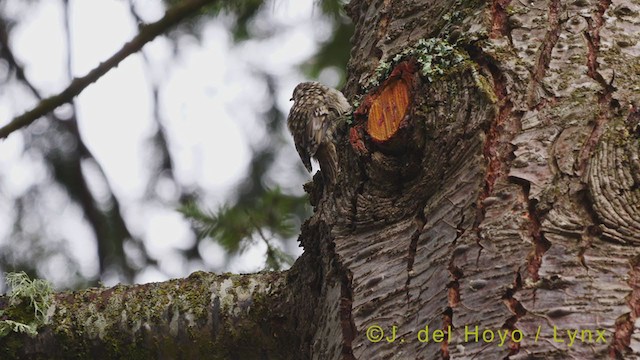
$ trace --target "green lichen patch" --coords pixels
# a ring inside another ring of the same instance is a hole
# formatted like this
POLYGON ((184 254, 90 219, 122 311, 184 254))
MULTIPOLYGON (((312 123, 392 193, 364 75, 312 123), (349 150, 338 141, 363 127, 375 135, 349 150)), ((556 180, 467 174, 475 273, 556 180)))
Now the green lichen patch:
POLYGON ((419 72, 428 82, 433 82, 444 76, 449 72, 456 69, 465 62, 469 58, 467 54, 451 44, 446 40, 438 38, 432 38, 428 39, 421 39, 413 46, 405 49, 393 57, 391 61, 381 61, 375 71, 374 75, 367 84, 366 88, 371 88, 379 85, 388 76, 395 65, 408 58, 415 58, 419 66, 419 72))
POLYGON ((25 272, 9 273, 6 276, 6 282, 11 291, 8 295, 9 297, 9 307, 0 311, 0 337, 7 336, 10 332, 25 333, 33 336, 37 335, 37 328, 41 325, 45 324, 47 310, 51 304, 51 299, 53 291, 51 285, 44 280, 39 279, 31 280, 25 272))

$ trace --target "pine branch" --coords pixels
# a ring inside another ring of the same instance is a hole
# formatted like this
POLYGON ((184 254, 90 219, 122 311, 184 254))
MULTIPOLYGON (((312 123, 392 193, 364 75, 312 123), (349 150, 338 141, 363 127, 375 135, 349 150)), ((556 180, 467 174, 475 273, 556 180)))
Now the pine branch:
POLYGON ((130 55, 140 50, 143 46, 186 18, 194 14, 207 4, 216 2, 216 0, 185 0, 166 11, 164 17, 156 22, 143 26, 137 35, 117 52, 83 77, 76 78, 60 93, 42 100, 34 108, 15 118, 8 124, 0 128, 0 139, 5 138, 15 131, 26 126, 60 106, 70 101, 92 83, 96 81, 130 55))

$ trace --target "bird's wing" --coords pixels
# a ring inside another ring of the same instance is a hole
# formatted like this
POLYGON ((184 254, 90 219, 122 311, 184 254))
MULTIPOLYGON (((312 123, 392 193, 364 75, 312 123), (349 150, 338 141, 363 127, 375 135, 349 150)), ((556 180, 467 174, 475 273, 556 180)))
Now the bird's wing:
POLYGON ((327 106, 323 104, 320 104, 310 109, 307 126, 307 137, 309 146, 308 146, 311 156, 315 156, 315 155, 320 144, 324 142, 327 132, 329 124, 328 120, 329 110, 327 106))
POLYGON ((312 171, 310 156, 311 156, 308 152, 308 137, 306 127, 307 114, 305 110, 294 107, 291 111, 288 118, 287 123, 294 138, 294 143, 297 151, 306 169, 310 172, 312 171))

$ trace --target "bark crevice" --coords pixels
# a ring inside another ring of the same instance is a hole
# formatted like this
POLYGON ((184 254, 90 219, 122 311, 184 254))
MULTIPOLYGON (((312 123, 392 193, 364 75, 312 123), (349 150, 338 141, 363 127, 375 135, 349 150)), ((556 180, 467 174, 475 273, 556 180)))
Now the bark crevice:
POLYGON ((559 12, 561 3, 560 0, 550 0, 547 18, 548 24, 548 29, 538 50, 536 62, 531 72, 531 76, 527 92, 527 101, 529 109, 544 107, 546 97, 539 96, 541 91, 546 91, 543 86, 543 81, 550 64, 552 53, 558 41, 561 30, 561 24, 567 20, 561 21, 559 12))

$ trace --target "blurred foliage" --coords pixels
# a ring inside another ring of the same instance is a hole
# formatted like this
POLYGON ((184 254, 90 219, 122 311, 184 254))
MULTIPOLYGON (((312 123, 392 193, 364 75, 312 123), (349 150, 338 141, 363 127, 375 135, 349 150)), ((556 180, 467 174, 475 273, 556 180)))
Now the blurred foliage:
POLYGON ((331 20, 333 27, 332 35, 328 40, 321 44, 317 53, 312 60, 302 66, 306 74, 313 78, 317 78, 323 69, 332 67, 341 71, 344 79, 344 71, 348 62, 351 48, 350 40, 354 33, 354 26, 350 19, 345 14, 344 7, 348 1, 334 0, 324 0, 319 2, 320 7, 325 15, 331 20))
MULTIPOLYGON (((63 256, 67 273, 76 277, 66 282, 67 286, 95 285, 107 273, 129 283, 145 266, 156 265, 156 260, 150 256, 142 241, 132 234, 120 209, 120 204, 98 162, 93 156, 78 130, 75 108, 73 104, 62 120, 53 113, 24 131, 25 155, 44 163, 50 178, 49 183, 43 182, 14 197, 10 194, 0 194, 13 201, 13 228, 0 253, 0 271, 26 271, 33 276, 45 271, 41 265, 45 259, 63 256), (50 192, 50 187, 63 192, 80 212, 93 232, 97 243, 100 273, 97 279, 81 279, 78 268, 64 245, 66 240, 47 233, 47 210, 41 207, 42 196, 50 192), (87 165, 92 167, 105 184, 106 193, 99 197, 92 193, 85 179, 87 165), (135 262, 129 258, 125 248, 139 255, 135 262)), ((302 222, 311 213, 305 196, 291 195, 271 185, 269 174, 286 142, 285 114, 276 106, 278 87, 275 76, 255 68, 255 72, 267 85, 270 105, 261 115, 269 140, 253 145, 253 152, 245 179, 239 183, 226 203, 214 211, 203 210, 208 206, 200 200, 206 195, 197 187, 183 187, 176 178, 158 97, 162 84, 151 82, 149 86, 153 95, 153 115, 158 129, 147 138, 155 155, 148 165, 151 172, 143 201, 156 202, 176 208, 191 221, 198 240, 183 255, 189 260, 200 260, 199 243, 212 240, 218 242, 229 255, 238 254, 258 242, 266 243, 266 269, 280 269, 294 260, 279 247, 296 235, 302 222), (178 191, 176 200, 161 199, 155 190, 158 179, 171 182, 178 191)), ((182 23, 167 33, 167 38, 172 42, 175 56, 179 55, 179 41, 184 35, 200 39, 205 25, 213 21, 222 21, 228 28, 235 43, 267 39, 285 28, 258 33, 254 25, 257 20, 268 19, 273 6, 295 0, 236 0, 214 2, 197 16, 182 23)), ((309 78, 316 78, 327 68, 335 69, 343 77, 350 50, 349 40, 353 33, 353 26, 345 14, 343 0, 315 0, 320 17, 332 27, 332 34, 320 43, 316 54, 299 67, 309 78)), ((14 58, 11 45, 13 27, 31 15, 31 8, 41 0, 0 0, 0 83, 0 94, 9 93, 9 85, 25 88, 35 100, 41 99, 40 93, 19 62, 14 58)), ((60 0, 64 10, 66 38, 71 38, 69 20, 69 0, 60 0)), ((140 27, 143 21, 135 9, 141 2, 128 0, 131 16, 140 27)), ((185 0, 161 0, 167 8, 185 0)), ((147 66, 149 61, 143 48, 142 55, 147 66)), ((0 173, 0 180, 9 174, 0 173)))
MULTIPOLYGON (((260 11, 267 2, 263 0, 236 0, 232 1, 217 1, 208 6, 204 7, 200 12, 199 16, 194 19, 189 19, 178 26, 176 30, 172 30, 173 33, 188 33, 200 38, 201 29, 203 24, 214 19, 220 15, 229 15, 233 16, 235 20, 230 30, 231 30, 236 41, 246 40, 250 38, 248 27, 250 21, 260 14, 260 11)), ((167 8, 177 5, 184 0, 163 0, 167 8)))
MULTIPOLYGON (((317 78, 324 69, 333 68, 341 72, 342 82, 344 81, 344 73, 351 49, 350 39, 354 32, 354 25, 346 15, 344 8, 348 0, 312 0, 321 11, 323 16, 330 22, 333 29, 331 37, 322 43, 314 57, 301 65, 302 70, 311 78, 317 78)), ((220 15, 228 15, 232 17, 231 31, 235 42, 240 42, 266 36, 251 31, 251 24, 260 16, 264 16, 266 12, 270 11, 268 5, 271 1, 259 0, 237 0, 233 1, 219 1, 209 6, 202 11, 198 20, 186 21, 175 30, 178 34, 188 33, 199 39, 203 23, 210 21, 211 17, 216 17, 220 15)), ((183 0, 163 0, 169 7, 183 0)), ((301 0, 271 0, 276 2, 299 1, 301 0)))
POLYGON ((200 239, 213 238, 231 255, 243 252, 248 246, 253 245, 256 238, 264 242, 267 247, 266 269, 279 270, 283 264, 291 265, 293 259, 284 253, 272 243, 272 238, 284 240, 296 234, 302 219, 300 215, 306 213, 307 198, 283 194, 279 188, 267 190, 251 202, 222 207, 216 211, 209 211, 203 210, 193 202, 183 205, 179 210, 185 217, 191 220, 200 239))
MULTIPOLYGON (((328 41, 322 44, 317 54, 313 60, 308 63, 303 65, 303 69, 311 78, 317 78, 324 69, 332 67, 343 72, 349 59, 350 37, 354 31, 353 24, 340 22, 335 29, 332 38, 328 41)), ((342 77, 344 77, 344 73, 341 73, 342 77)))
MULTIPOLYGON (((267 132, 275 138, 260 149, 254 151, 247 176, 237 189, 237 199, 226 204, 214 212, 203 210, 194 202, 187 203, 179 210, 191 221, 200 239, 207 238, 215 239, 229 254, 236 254, 254 243, 256 235, 260 236, 267 245, 266 262, 268 269, 279 269, 286 264, 290 264, 289 257, 271 244, 271 240, 265 237, 266 233, 283 240, 296 234, 303 219, 310 214, 306 196, 298 197, 284 194, 278 189, 269 189, 264 186, 268 171, 273 165, 276 152, 281 148, 283 142, 276 139, 274 135, 284 133, 285 116, 275 106, 275 80, 267 74, 262 74, 268 86, 272 106, 264 115, 267 132), (296 219, 297 227, 292 227, 291 219, 296 219)), ((300 66, 310 78, 317 78, 325 68, 339 69, 343 78, 350 51, 350 39, 354 31, 353 25, 343 12, 346 1, 336 0, 323 0, 316 3, 333 28, 333 33, 319 48, 315 56, 300 66)), ((216 14, 222 11, 234 15, 234 23, 232 27, 233 37, 237 43, 263 35, 251 33, 251 22, 264 11, 269 11, 264 1, 254 0, 247 0, 221 4, 210 9, 210 14, 216 14)), ((189 25, 192 31, 199 27, 189 25)), ((195 248, 189 252, 194 253, 195 248)))

